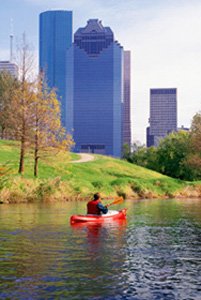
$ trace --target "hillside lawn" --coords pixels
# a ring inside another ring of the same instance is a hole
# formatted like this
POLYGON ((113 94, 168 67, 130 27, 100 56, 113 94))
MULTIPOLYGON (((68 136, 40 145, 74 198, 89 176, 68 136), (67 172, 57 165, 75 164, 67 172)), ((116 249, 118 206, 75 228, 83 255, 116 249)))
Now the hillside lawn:
POLYGON ((33 154, 30 150, 26 155, 25 162, 25 171, 22 177, 18 174, 19 152, 19 143, 15 141, 0 140, 0 201, 4 203, 28 202, 41 201, 57 201, 86 200, 90 198, 92 194, 98 191, 106 198, 113 197, 117 195, 121 195, 125 198, 131 198, 135 199, 144 198, 194 197, 201 197, 201 182, 187 182, 171 178, 158 173, 138 166, 119 159, 115 159, 111 157, 96 155, 94 160, 86 163, 73 163, 73 160, 79 159, 79 154, 63 152, 42 152, 39 161, 39 173, 38 178, 34 178, 33 173, 33 154))

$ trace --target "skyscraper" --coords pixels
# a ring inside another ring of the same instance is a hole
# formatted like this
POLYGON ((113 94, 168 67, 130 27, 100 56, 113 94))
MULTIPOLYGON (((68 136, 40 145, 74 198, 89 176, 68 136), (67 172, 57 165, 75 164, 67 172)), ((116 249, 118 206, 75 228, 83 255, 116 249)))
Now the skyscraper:
POLYGON ((72 43, 72 11, 55 10, 57 11, 47 11, 40 14, 40 23, 39 28, 40 32, 39 51, 39 61, 40 69, 44 72, 47 83, 50 88, 55 88, 58 96, 61 102, 62 124, 66 127, 66 109, 67 111, 66 102, 66 68, 68 67, 65 62, 66 62, 66 53, 67 49, 71 47, 72 43))
POLYGON ((123 144, 129 144, 127 145, 131 146, 131 123, 130 108, 131 110, 130 101, 131 92, 130 90, 131 70, 130 66, 131 60, 131 55, 130 51, 124 51, 124 95, 123 114, 123 144))
POLYGON ((160 140, 170 133, 177 130, 177 88, 166 88, 164 89, 151 89, 150 92, 150 120, 149 118, 150 127, 147 128, 147 146, 158 146, 160 140))
POLYGON ((67 86, 72 87, 67 90, 67 105, 70 109, 67 112, 67 129, 73 129, 73 135, 75 143, 75 151, 82 152, 87 152, 100 153, 120 157, 122 149, 122 117, 123 95, 123 49, 118 42, 114 40, 114 36, 112 30, 108 27, 104 27, 99 19, 90 19, 85 28, 79 28, 74 36, 74 43, 72 48, 68 50, 67 63, 70 66, 67 71, 67 86))

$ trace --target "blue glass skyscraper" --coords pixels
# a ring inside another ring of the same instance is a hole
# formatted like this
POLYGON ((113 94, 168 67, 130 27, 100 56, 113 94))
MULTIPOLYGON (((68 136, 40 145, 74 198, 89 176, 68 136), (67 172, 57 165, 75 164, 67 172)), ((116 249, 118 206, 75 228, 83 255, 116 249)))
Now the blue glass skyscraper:
POLYGON ((39 61, 40 69, 44 72, 47 83, 50 88, 55 88, 59 99, 61 103, 62 120, 62 124, 66 127, 66 109, 67 111, 66 102, 66 68, 68 68, 67 64, 65 63, 66 59, 66 53, 67 49, 71 47, 72 43, 72 11, 67 11, 60 10, 56 11, 47 11, 40 14, 40 23, 39 28, 40 32, 39 51, 39 61))
POLYGON ((122 119, 123 97, 123 49, 117 41, 115 41, 113 33, 109 27, 103 27, 102 22, 96 19, 90 19, 85 28, 79 28, 74 36, 74 45, 68 50, 67 59, 67 64, 69 67, 67 71, 67 88, 67 104, 68 108, 67 115, 67 127, 69 130, 73 129, 73 135, 75 143, 75 151, 80 152, 89 152, 98 153, 120 157, 122 149, 122 119))

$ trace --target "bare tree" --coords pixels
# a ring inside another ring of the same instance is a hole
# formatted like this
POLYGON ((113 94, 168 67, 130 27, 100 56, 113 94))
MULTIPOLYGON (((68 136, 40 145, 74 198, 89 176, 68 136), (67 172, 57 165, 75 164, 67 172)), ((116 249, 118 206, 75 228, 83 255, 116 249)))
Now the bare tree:
POLYGON ((34 64, 34 60, 33 51, 31 51, 30 46, 26 40, 25 32, 22 37, 22 41, 18 47, 18 55, 19 77, 20 85, 15 94, 14 101, 15 102, 14 109, 16 109, 16 125, 17 135, 20 140, 20 154, 19 169, 18 171, 20 174, 24 172, 24 159, 30 131, 31 125, 31 108, 33 100, 33 94, 34 96, 32 85, 33 78, 31 78, 34 64))

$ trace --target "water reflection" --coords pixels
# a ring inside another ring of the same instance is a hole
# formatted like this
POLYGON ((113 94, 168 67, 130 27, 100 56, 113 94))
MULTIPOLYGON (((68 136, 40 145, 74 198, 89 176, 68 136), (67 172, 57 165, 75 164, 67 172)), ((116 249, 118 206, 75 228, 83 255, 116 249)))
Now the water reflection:
POLYGON ((120 247, 124 245, 125 240, 126 220, 116 220, 112 222, 110 221, 106 221, 102 223, 77 223, 71 224, 71 226, 78 238, 83 237, 84 237, 86 244, 86 250, 89 251, 85 254, 89 256, 93 259, 97 258, 97 252, 101 257, 103 249, 108 245, 106 245, 109 241, 111 244, 110 238, 112 237, 116 244, 117 243, 118 243, 118 247, 120 247))
MULTIPOLYGON (((127 249, 127 260, 125 263, 125 270, 130 270, 129 275, 129 284, 127 290, 140 299, 200 299, 201 295, 200 281, 201 279, 201 260, 198 253, 201 249, 201 235, 200 226, 201 218, 200 210, 194 210, 189 202, 182 200, 159 201, 159 200, 148 201, 144 200, 140 204, 135 212, 136 217, 130 225, 127 241, 129 246, 127 249), (199 225, 192 222, 195 216, 199 217, 199 225), (184 208, 187 204, 188 209, 184 208), (144 213, 142 218, 142 211, 144 213)), ((197 203, 201 207, 200 199, 197 203)))
POLYGON ((51 205, 0 205, 0 299, 80 299, 84 300, 115 299, 141 300, 176 299, 201 299, 201 261, 200 257, 201 249, 201 200, 161 200, 127 201, 124 205, 129 208, 127 221, 121 220, 99 224, 78 224, 70 225, 69 220, 71 215, 82 213, 85 209, 85 203, 71 203, 51 205))

